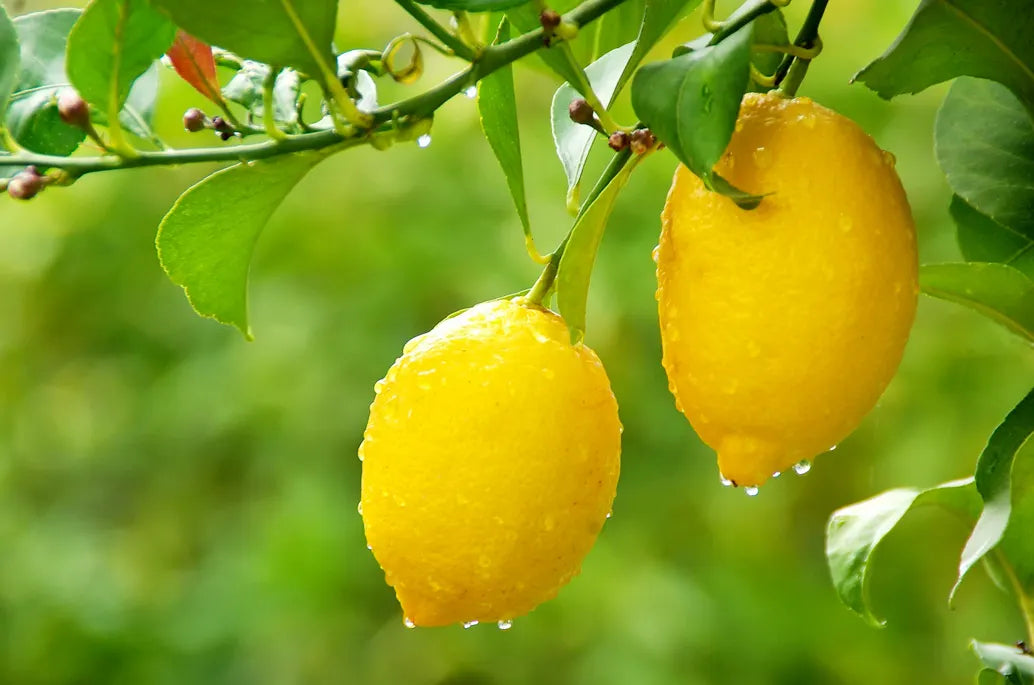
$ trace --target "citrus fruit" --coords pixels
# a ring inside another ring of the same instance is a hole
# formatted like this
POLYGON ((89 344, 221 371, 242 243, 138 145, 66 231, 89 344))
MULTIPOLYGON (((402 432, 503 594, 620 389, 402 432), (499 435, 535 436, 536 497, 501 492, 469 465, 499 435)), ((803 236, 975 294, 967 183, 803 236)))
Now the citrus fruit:
POLYGON ((361 508, 367 541, 402 607, 408 625, 423 626, 513 620, 551 597, 578 572, 611 509, 619 472, 621 427, 615 399, 599 357, 585 345, 571 345, 567 327, 558 315, 520 299, 483 303, 438 324, 433 330, 410 341, 377 388, 360 452, 362 467, 361 508))
POLYGON ((875 404, 900 362, 915 312, 918 289, 914 223, 892 158, 852 121, 805 98, 790 99, 771 94, 748 94, 744 98, 732 141, 715 170, 734 185, 752 193, 767 194, 757 209, 748 211, 708 189, 686 167, 678 167, 662 213, 662 232, 656 255, 663 362, 676 403, 702 439, 717 451, 720 474, 737 485, 757 487, 773 474, 830 449, 851 432, 875 404))

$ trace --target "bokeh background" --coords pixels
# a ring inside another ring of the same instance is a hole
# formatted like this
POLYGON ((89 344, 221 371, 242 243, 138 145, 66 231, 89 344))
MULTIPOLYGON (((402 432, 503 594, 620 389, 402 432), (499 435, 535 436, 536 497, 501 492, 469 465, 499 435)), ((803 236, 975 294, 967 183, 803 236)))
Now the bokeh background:
MULTIPOLYGON (((872 596, 888 627, 876 631, 842 607, 834 596, 823 556, 824 527, 832 510, 895 486, 924 486, 969 475, 987 435, 1034 381, 1034 364, 1025 343, 966 309, 924 298, 900 373, 861 428, 803 477, 787 475, 766 485, 756 499, 720 486, 713 456, 674 408, 660 365, 651 252, 675 159, 659 153, 638 169, 610 221, 592 286, 587 339, 607 365, 624 421, 623 471, 613 514, 578 579, 507 632, 488 626, 406 630, 391 590, 365 544, 357 506, 361 463, 355 458, 373 388, 407 340, 457 309, 529 286, 535 277, 501 173, 480 133, 473 102, 461 96, 440 111, 429 148, 357 149, 330 159, 310 174, 273 218, 255 254, 250 293, 255 342, 196 314, 158 267, 153 243, 156 225, 179 193, 207 171, 200 167, 98 174, 24 204, 0 197, 0 684, 413 683, 422 684, 969 683, 976 669, 969 638, 1010 642, 1023 636, 1017 611, 982 573, 972 574, 950 611, 946 599, 966 530, 944 512, 918 511, 880 550, 872 596)), ((933 158, 931 130, 943 87, 888 103, 848 79, 894 39, 916 3, 839 0, 831 3, 822 29, 826 48, 801 91, 857 120, 894 154, 918 223, 923 262, 957 259, 945 184, 933 158)), ((523 68, 516 73, 532 219, 541 246, 552 247, 568 229, 562 170, 553 153, 547 113, 555 82, 537 69, 523 68)), ((377 47, 415 25, 390 2, 342 3, 337 42, 344 47, 377 47)), ((197 143, 180 130, 179 116, 200 97, 170 76, 159 104, 159 131, 177 146, 197 143)), ((677 28, 673 43, 701 33, 695 14, 677 28)), ((432 59, 423 86, 456 67, 432 59)), ((16 13, 68 3, 7 2, 16 13)), ((800 0, 787 13, 795 26, 807 8, 800 0)))

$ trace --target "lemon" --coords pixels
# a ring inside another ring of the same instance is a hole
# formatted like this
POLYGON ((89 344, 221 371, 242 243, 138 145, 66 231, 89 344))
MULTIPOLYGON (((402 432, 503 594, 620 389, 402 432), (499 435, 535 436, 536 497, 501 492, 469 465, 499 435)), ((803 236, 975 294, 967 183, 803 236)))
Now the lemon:
POLYGON ((789 99, 770 94, 748 94, 744 98, 731 143, 715 170, 741 189, 767 195, 756 210, 747 211, 709 190, 686 167, 678 167, 662 215, 662 233, 656 254, 663 362, 676 403, 702 439, 717 451, 720 474, 740 486, 761 486, 772 474, 831 449, 854 429, 875 404, 900 362, 915 312, 918 289, 914 222, 892 158, 852 121, 805 98, 789 99))
POLYGON ((485 302, 438 324, 432 331, 409 342, 377 388, 360 452, 362 467, 361 508, 367 541, 402 606, 407 625, 429 626, 492 621, 508 622, 549 599, 578 572, 612 507, 619 472, 621 427, 616 402, 603 367, 595 353, 583 344, 572 346, 563 319, 547 310, 520 300, 485 302))

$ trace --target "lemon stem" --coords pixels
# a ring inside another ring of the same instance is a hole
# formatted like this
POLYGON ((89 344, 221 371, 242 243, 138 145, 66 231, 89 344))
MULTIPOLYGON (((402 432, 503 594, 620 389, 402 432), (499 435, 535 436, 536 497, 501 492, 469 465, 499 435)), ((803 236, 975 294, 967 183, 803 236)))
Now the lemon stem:
MULTIPOLYGON (((794 97, 807 72, 811 59, 799 56, 788 54, 780 65, 775 75, 775 82, 780 84, 780 91, 788 97, 794 97)), ((814 0, 794 42, 795 47, 811 50, 819 46, 818 30, 829 0, 814 0)))

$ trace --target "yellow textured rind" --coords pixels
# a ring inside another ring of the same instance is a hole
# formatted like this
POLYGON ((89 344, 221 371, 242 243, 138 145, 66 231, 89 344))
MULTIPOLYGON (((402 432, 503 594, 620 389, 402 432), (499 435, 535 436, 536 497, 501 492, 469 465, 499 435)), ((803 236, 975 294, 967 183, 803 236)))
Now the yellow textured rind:
POLYGON ((851 432, 874 405, 899 364, 915 313, 918 290, 914 223, 891 157, 853 122, 805 98, 787 99, 771 95, 747 94, 730 146, 715 170, 738 187, 753 193, 770 193, 756 210, 747 211, 709 190, 683 166, 678 167, 663 213, 658 257, 658 299, 665 367, 676 403, 703 440, 717 450, 721 474, 739 485, 761 485, 773 474, 830 449, 851 432))
POLYGON ((620 465, 620 427, 616 401, 598 356, 585 345, 571 346, 567 326, 552 312, 518 301, 497 301, 477 305, 410 342, 378 387, 360 453, 363 463, 361 504, 367 541, 393 587, 408 620, 419 626, 509 620, 524 614, 551 597, 578 572, 612 506, 620 465))

